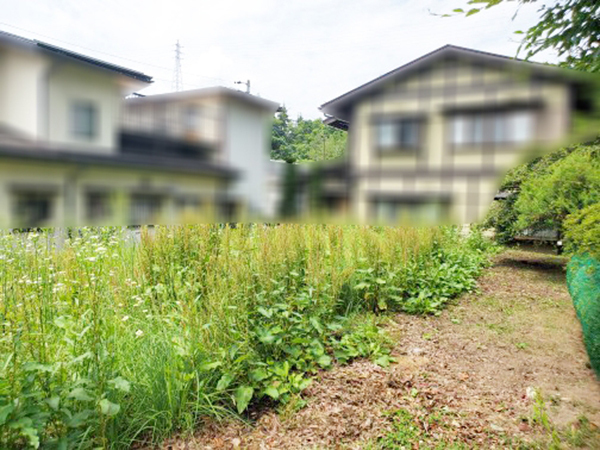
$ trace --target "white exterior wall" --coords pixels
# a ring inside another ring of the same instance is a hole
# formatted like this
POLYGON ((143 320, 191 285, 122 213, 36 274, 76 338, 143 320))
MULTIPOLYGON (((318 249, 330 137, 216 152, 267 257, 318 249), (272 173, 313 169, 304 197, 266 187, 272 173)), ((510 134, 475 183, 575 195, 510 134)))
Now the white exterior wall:
POLYGON ((40 110, 42 100, 46 92, 44 74, 50 64, 49 60, 36 53, 25 50, 18 50, 11 48, 0 48, 0 122, 23 133, 27 137, 34 139, 44 138, 43 117, 40 110))
POLYGON ((50 142, 74 147, 77 151, 85 150, 91 152, 112 153, 116 150, 118 134, 120 107, 122 97, 121 88, 118 84, 116 78, 90 68, 68 63, 53 66, 48 77, 49 82, 48 89, 49 100, 48 109, 48 137, 50 142), (71 128, 71 109, 72 103, 77 101, 89 101, 96 106, 98 113, 98 129, 96 135, 92 139, 78 138, 73 136, 71 128))
POLYGON ((269 156, 272 120, 273 116, 271 112, 230 99, 227 104, 226 125, 226 133, 224 151, 224 157, 227 164, 240 171, 241 177, 231 186, 231 194, 246 199, 249 214, 272 215, 272 203, 268 197, 269 164, 270 160, 269 156))

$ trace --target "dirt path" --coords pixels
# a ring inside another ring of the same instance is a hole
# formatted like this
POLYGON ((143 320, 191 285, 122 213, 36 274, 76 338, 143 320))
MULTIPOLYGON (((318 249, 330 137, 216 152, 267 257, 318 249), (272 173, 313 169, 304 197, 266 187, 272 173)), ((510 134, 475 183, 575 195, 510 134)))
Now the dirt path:
POLYGON ((323 373, 306 392, 307 406, 296 412, 263 414, 252 427, 241 423, 209 424, 197 436, 164 444, 166 448, 386 448, 503 448, 509 447, 546 448, 551 442, 552 430, 556 430, 554 441, 564 447, 600 448, 600 438, 595 424, 600 424, 600 386, 588 365, 580 330, 565 283, 564 258, 514 250, 500 255, 480 280, 479 292, 463 296, 439 317, 418 317, 398 314, 387 327, 398 343, 393 353, 398 362, 385 370, 367 361, 361 361, 323 373), (545 427, 533 419, 536 404, 546 412, 536 416, 551 421, 545 427), (583 415, 590 421, 577 420, 583 415))

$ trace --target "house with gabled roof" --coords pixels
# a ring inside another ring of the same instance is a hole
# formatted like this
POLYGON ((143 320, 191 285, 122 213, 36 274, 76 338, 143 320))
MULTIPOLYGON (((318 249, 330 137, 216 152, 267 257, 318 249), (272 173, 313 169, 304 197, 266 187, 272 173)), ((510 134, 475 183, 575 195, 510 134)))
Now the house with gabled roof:
POLYGON ((422 223, 471 223, 481 219, 496 195, 499 181, 505 172, 523 160, 528 150, 550 147, 570 135, 576 116, 596 109, 589 91, 596 81, 578 72, 450 45, 446 45, 323 104, 320 109, 326 116, 325 123, 348 132, 348 151, 345 161, 337 165, 336 177, 324 181, 322 196, 332 204, 347 208, 359 221, 395 223, 406 221, 422 223))

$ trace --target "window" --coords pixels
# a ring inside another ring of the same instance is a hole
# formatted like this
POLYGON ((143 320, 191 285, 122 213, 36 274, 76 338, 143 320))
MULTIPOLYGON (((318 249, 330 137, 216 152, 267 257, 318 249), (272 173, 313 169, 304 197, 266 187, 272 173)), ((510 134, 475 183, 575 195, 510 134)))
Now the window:
POLYGON ((374 200, 374 209, 375 219, 381 223, 394 224, 414 224, 425 225, 439 224, 447 220, 449 211, 448 202, 444 199, 423 198, 419 199, 404 199, 374 200))
POLYGON ((376 134, 377 146, 381 151, 414 150, 418 149, 421 143, 421 119, 410 118, 409 119, 387 120, 383 120, 377 123, 376 128, 376 134))
POLYGON ((97 135, 98 127, 98 116, 96 107, 92 102, 78 101, 73 103, 71 109, 71 124, 73 137, 74 136, 79 138, 92 139, 97 135))
POLYGON ((17 224, 22 227, 35 227, 47 225, 52 216, 52 195, 43 192, 29 191, 15 193, 14 202, 14 211, 17 224))
POLYGON ((163 198, 159 195, 147 194, 134 194, 131 198, 131 225, 149 225, 154 224, 161 212, 162 202, 163 198))
POLYGON ((109 192, 88 192, 86 200, 86 215, 88 220, 94 222, 108 219, 110 217, 111 209, 111 198, 109 192))
POLYGON ((186 131, 196 131, 199 125, 200 113, 198 106, 194 105, 188 105, 185 109, 184 123, 186 131))
POLYGON ((450 117, 449 123, 450 135, 450 143, 454 146, 475 146, 487 143, 498 144, 520 144, 529 142, 534 138, 535 116, 532 110, 520 110, 518 111, 506 111, 456 114, 450 117))

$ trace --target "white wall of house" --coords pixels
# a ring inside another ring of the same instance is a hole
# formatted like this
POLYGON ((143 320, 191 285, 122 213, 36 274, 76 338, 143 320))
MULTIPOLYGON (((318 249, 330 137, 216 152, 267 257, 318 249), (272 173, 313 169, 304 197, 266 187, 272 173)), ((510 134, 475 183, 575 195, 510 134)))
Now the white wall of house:
POLYGON ((40 112, 41 103, 46 89, 44 75, 50 64, 49 60, 38 53, 24 49, 17 49, 3 46, 0 50, 0 122, 22 133, 27 137, 34 139, 39 139, 43 137, 44 129, 42 125, 43 118, 40 112))
POLYGON ((48 112, 49 131, 48 135, 50 142, 74 147, 79 151, 83 150, 92 152, 111 153, 116 152, 118 134, 120 107, 122 99, 121 89, 115 77, 96 69, 70 63, 55 64, 50 71, 48 78, 48 91, 49 95, 48 112), (96 132, 92 138, 80 137, 73 135, 72 110, 74 102, 86 102, 94 106, 97 112, 96 132))
POLYGON ((269 178, 271 131, 273 116, 273 112, 230 98, 227 103, 226 126, 226 134, 223 154, 228 164, 241 172, 240 178, 232 184, 231 191, 232 195, 241 197, 246 199, 249 214, 270 215, 272 207, 267 194, 269 178))

